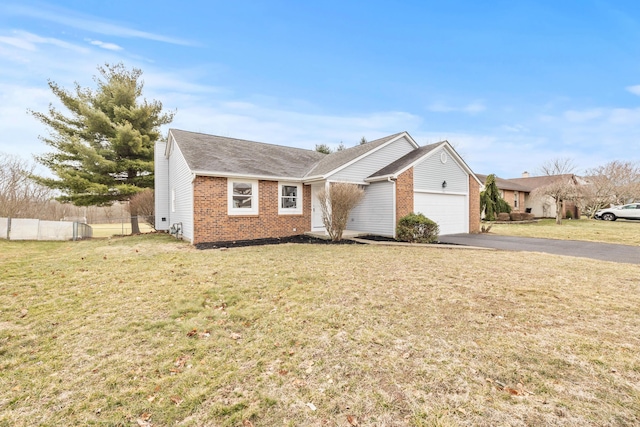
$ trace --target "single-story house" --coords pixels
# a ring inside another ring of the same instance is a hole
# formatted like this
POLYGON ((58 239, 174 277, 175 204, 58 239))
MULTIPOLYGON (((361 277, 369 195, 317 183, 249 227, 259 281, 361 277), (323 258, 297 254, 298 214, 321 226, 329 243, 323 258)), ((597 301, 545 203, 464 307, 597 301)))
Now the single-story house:
POLYGON ((411 212, 421 212, 439 224, 441 234, 479 232, 479 180, 450 144, 446 141, 420 147, 407 132, 398 133, 341 151, 325 154, 310 150, 263 143, 174 129, 170 129, 166 142, 158 142, 155 147, 155 189, 156 229, 174 232, 193 244, 281 237, 325 231, 317 192, 334 182, 345 182, 361 185, 365 191, 365 198, 350 214, 347 230, 393 237, 398 219, 411 212))
MULTIPOLYGON (((530 192, 530 188, 507 179, 496 177, 495 181, 501 197, 511 206, 513 212, 525 212, 526 208, 526 200, 528 200, 530 192)), ((481 190, 482 192, 488 175, 476 174, 482 184, 481 190)))
MULTIPOLYGON (((542 176, 532 176, 527 172, 523 172, 522 177, 509 179, 510 182, 524 186, 530 189, 530 193, 525 199, 525 205, 536 217, 543 218, 554 218, 556 215, 556 206, 554 200, 548 196, 538 196, 535 191, 547 186, 562 182, 568 182, 573 185, 578 186, 588 184, 585 180, 574 174, 566 174, 542 176)), ((562 210, 564 214, 571 212, 572 218, 580 218, 580 211, 575 201, 566 200, 562 202, 562 210)))

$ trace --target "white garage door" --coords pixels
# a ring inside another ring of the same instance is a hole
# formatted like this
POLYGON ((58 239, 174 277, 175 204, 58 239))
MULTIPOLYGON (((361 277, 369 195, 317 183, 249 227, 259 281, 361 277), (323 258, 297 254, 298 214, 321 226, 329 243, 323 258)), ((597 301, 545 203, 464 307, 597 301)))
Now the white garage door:
POLYGON ((440 235, 460 233, 467 233, 469 229, 468 226, 468 210, 466 204, 466 195, 460 195, 440 194, 426 193, 414 193, 414 212, 423 214, 430 219, 434 221, 439 225, 440 235))

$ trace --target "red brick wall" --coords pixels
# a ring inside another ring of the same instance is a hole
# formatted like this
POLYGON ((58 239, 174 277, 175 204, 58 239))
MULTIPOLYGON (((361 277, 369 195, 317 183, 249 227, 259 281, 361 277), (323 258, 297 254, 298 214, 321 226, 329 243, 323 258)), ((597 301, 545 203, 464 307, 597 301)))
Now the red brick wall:
POLYGON ((503 190, 503 198, 511 207, 513 212, 524 212, 525 208, 524 206, 525 200, 525 193, 521 191, 518 192, 518 200, 519 198, 518 208, 514 207, 515 196, 513 190, 503 190))
POLYGON ((396 222, 414 210, 414 172, 413 167, 398 176, 396 183, 396 222))
POLYGON ((228 215, 228 192, 227 178, 197 176, 194 182, 194 244, 201 243, 281 237, 303 234, 311 229, 311 189, 309 185, 303 185, 303 214, 295 215, 278 215, 279 194, 278 181, 259 181, 259 214, 248 216, 228 215))
POLYGON ((473 176, 469 175, 469 233, 478 233, 480 230, 480 187, 479 183, 475 180, 473 176))

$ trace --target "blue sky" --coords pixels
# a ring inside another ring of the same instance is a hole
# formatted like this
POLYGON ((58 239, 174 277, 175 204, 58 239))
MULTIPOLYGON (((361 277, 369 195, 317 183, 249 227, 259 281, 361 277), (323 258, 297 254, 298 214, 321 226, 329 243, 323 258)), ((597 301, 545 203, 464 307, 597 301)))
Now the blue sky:
POLYGON ((536 174, 543 162, 560 157, 573 159, 579 172, 612 160, 640 160, 640 2, 595 0, 443 1, 221 1, 166 2, 122 1, 98 2, 72 1, 40 2, 7 0, 0 5, 0 150, 26 157, 49 150, 37 137, 48 131, 25 110, 43 111, 56 100, 47 87, 48 78, 71 90, 75 83, 92 87, 97 65, 120 62, 144 70, 145 98, 161 100, 166 109, 178 111, 171 127, 213 134, 313 149, 316 143, 355 145, 363 135, 369 140, 407 130, 420 145, 448 139, 475 172, 516 178, 525 170, 536 174))

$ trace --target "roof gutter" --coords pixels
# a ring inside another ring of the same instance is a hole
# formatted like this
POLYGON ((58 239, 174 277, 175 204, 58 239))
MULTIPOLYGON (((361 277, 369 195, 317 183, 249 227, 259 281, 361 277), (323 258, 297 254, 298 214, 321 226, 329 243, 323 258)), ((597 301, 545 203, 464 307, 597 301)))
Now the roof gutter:
POLYGON ((259 180, 277 181, 298 182, 303 182, 303 178, 273 176, 270 176, 238 173, 222 172, 209 171, 193 170, 191 174, 199 176, 217 177, 240 178, 259 180))
POLYGON ((377 177, 371 178, 367 178, 363 181, 368 182, 374 182, 387 181, 392 182, 396 180, 397 176, 394 174, 388 174, 390 175, 385 175, 377 177))

